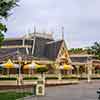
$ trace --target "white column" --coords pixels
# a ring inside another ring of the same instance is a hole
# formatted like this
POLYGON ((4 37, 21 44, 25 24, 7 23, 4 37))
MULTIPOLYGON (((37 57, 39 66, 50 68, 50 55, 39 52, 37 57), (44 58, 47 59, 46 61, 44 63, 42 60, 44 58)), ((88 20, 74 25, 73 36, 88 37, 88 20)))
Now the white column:
POLYGON ((59 70, 59 80, 63 79, 62 78, 61 70, 59 70))
POLYGON ((79 67, 81 66, 77 65, 76 64, 77 72, 77 76, 79 76, 79 67))
POLYGON ((58 76, 60 81, 62 78, 61 69, 63 69, 63 68, 62 64, 59 69, 58 69, 59 71, 58 76))
POLYGON ((88 83, 91 82, 92 70, 92 62, 90 60, 87 65, 88 69, 87 80, 88 78, 88 83))
POLYGON ((10 70, 11 69, 7 68, 7 73, 8 77, 10 74, 10 70))
POLYGON ((87 76, 87 65, 85 63, 85 76, 87 76))

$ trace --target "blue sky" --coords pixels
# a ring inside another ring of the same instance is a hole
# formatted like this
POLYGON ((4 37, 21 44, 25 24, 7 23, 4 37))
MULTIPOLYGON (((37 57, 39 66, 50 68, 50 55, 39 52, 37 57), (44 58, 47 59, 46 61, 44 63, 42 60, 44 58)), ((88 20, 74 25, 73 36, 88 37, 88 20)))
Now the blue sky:
POLYGON ((88 46, 92 44, 96 41, 99 41, 100 39, 100 0, 20 0, 19 4, 20 6, 15 8, 10 12, 13 13, 5 22, 8 28, 8 32, 6 33, 6 37, 18 37, 28 32, 32 32, 34 30, 34 26, 38 27, 37 28, 37 31, 42 32, 54 32, 54 36, 56 39, 60 39, 61 37, 61 27, 64 26, 64 31, 65 37, 66 43, 67 41, 68 48, 77 47, 84 47, 88 46))

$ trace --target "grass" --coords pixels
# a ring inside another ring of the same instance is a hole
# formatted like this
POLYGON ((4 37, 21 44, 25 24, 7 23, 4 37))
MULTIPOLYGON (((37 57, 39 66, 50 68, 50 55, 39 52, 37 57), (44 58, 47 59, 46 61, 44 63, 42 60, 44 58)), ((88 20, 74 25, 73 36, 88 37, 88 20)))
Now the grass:
POLYGON ((18 92, 0 92, 0 100, 14 100, 27 96, 32 95, 32 93, 26 92, 22 93, 18 92))

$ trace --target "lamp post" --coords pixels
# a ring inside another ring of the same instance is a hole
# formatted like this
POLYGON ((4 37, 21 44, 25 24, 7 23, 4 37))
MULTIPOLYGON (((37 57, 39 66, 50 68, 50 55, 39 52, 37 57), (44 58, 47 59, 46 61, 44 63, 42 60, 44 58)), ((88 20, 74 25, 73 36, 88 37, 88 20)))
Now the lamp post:
POLYGON ((21 65, 22 57, 20 56, 18 57, 19 67, 19 77, 21 73, 21 65))
POLYGON ((18 80, 18 85, 21 85, 21 77, 20 79, 21 75, 21 67, 22 57, 20 56, 18 56, 19 67, 18 80))

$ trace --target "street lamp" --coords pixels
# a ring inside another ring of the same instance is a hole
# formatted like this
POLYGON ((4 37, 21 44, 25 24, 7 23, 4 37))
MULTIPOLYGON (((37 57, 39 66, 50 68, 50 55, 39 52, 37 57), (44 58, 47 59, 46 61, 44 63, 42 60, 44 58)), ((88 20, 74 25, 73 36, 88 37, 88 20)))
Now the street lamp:
POLYGON ((18 80, 18 85, 21 85, 21 80, 22 82, 21 75, 21 67, 22 57, 20 56, 18 56, 19 68, 18 78, 17 82, 18 80))
POLYGON ((19 77, 21 73, 21 67, 22 57, 20 56, 18 56, 19 68, 19 77))

